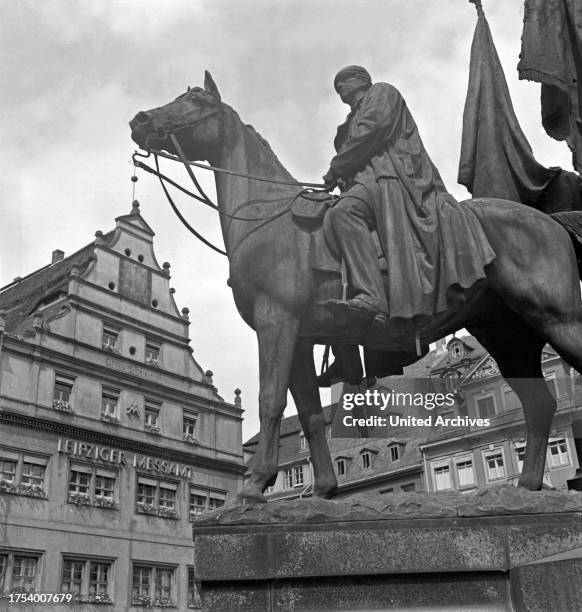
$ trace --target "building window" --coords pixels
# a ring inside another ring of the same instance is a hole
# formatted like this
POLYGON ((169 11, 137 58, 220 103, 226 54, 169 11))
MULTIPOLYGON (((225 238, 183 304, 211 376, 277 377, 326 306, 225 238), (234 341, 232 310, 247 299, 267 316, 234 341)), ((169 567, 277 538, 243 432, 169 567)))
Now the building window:
POLYGON ((488 396, 476 398, 477 414, 479 418, 487 418, 495 416, 495 403, 493 395, 488 395, 488 396))
POLYGON ((195 413, 183 412, 183 439, 188 442, 197 442, 198 433, 197 429, 198 423, 198 414, 195 413))
POLYGON ((308 450, 308 445, 306 437, 302 432, 299 436, 300 450, 308 450))
POLYGON ((398 445, 393 445, 389 447, 391 460, 394 462, 399 460, 400 456, 400 450, 398 445))
POLYGON ((178 499, 178 484, 173 482, 155 479, 143 476, 137 476, 136 511, 139 513, 153 515, 165 518, 178 518, 177 497, 178 499))
POLYGON ((434 480, 435 486, 435 490, 439 491, 442 490, 447 490, 452 488, 451 481, 450 469, 449 465, 441 465, 433 468, 434 480))
POLYGON ((16 452, 15 451, 0 449, 0 494, 12 494, 29 496, 41 498, 47 498, 45 477, 46 475, 46 467, 48 462, 48 458, 16 452))
POLYGON ((0 593, 31 593, 35 591, 37 584, 38 571, 40 559, 40 555, 36 554, 32 554, 22 551, 0 551, 0 593))
POLYGON ((62 567, 61 592, 76 594, 76 601, 91 603, 113 603, 111 598, 112 566, 112 561, 96 560, 81 558, 72 558, 64 557, 62 567))
POLYGON ((222 491, 213 491, 207 490, 197 487, 190 487, 190 491, 189 512, 191 520, 207 512, 212 511, 224 506, 226 502, 226 492, 222 491))
POLYGON ((187 606, 190 608, 202 608, 202 604, 201 600, 196 584, 195 576, 193 567, 188 567, 188 573, 187 596, 187 606))
POLYGON ((145 352, 145 363, 152 366, 156 367, 160 367, 160 346, 151 342, 147 342, 145 352))
POLYGON ((568 447, 565 438, 561 438, 557 439, 550 439, 548 446, 549 467, 558 467, 569 464, 568 447))
POLYGON ((365 451, 361 453, 361 460, 363 469, 367 469, 371 468, 372 461, 371 460, 371 454, 369 451, 365 451))
POLYGON ((102 337, 102 348, 103 350, 117 354, 119 353, 119 335, 118 331, 108 328, 104 327, 102 337))
POLYGON ((55 373, 55 379, 53 397, 53 409, 68 412, 72 412, 72 396, 75 378, 64 374, 55 373))
POLYGON ((402 492, 414 492, 416 489, 415 483, 409 483, 407 484, 401 485, 400 488, 402 492))
POLYGON ((154 606, 168 607, 176 605, 175 580, 175 567, 162 566, 137 563, 133 563, 132 588, 132 605, 149 607, 154 606))
POLYGON ((161 405, 160 403, 151 400, 145 399, 145 407, 144 430, 150 433, 160 433, 159 417, 161 405))
POLYGON ((444 376, 444 385, 447 392, 453 392, 456 390, 459 377, 459 373, 456 371, 448 371, 444 376))
POLYGON ((289 469, 284 470, 284 480, 283 485, 284 489, 289 489, 293 487, 293 471, 291 468, 289 469))
POLYGON ((67 502, 79 505, 90 505, 108 509, 116 509, 118 506, 116 500, 116 485, 117 473, 111 470, 107 470, 97 466, 81 465, 72 464, 70 470, 67 502))
POLYGON ((558 387, 556 377, 556 373, 553 371, 544 372, 544 378, 546 382, 548 388, 552 396, 556 399, 559 397, 558 387))
POLYGON ((346 463, 345 459, 337 459, 335 463, 336 467, 336 472, 338 476, 344 476, 346 473, 346 463))
POLYGON ((105 387, 102 389, 101 406, 101 412, 100 419, 103 421, 115 423, 119 423, 118 408, 120 391, 114 389, 105 387))
POLYGON ((475 482, 473 465, 473 461, 470 459, 466 459, 461 461, 457 461, 455 465, 456 465, 457 478, 458 482, 460 488, 464 488, 474 486, 475 482))
POLYGON ((293 466, 293 486, 296 487, 303 485, 304 482, 303 465, 293 466))
POLYGON ((525 458, 525 445, 521 445, 515 447, 516 460, 519 474, 522 472, 525 458))
POLYGON ((522 407, 519 399, 516 393, 512 389, 506 388, 504 391, 504 400, 505 410, 508 411, 518 409, 522 407))
POLYGON ((503 453, 501 449, 489 452, 484 454, 487 472, 488 480, 494 480, 503 479, 506 475, 503 457, 503 453))
POLYGON ((457 342, 452 343, 449 349, 450 355, 452 361, 459 361, 463 357, 464 353, 463 346, 461 342, 457 341, 457 342))

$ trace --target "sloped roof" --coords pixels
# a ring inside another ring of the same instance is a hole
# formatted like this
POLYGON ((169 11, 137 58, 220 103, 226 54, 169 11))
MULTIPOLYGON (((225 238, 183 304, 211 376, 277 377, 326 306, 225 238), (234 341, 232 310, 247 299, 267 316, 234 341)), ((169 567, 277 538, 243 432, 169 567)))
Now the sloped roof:
MULTIPOLYGON (((43 299, 67 290, 71 269, 75 266, 79 268, 80 273, 84 272, 92 260, 95 244, 92 242, 71 255, 53 264, 48 265, 0 289, 0 312, 5 320, 7 333, 13 333, 19 330, 22 323, 43 299)), ((115 232, 112 231, 102 237, 106 245, 110 242, 115 232)))

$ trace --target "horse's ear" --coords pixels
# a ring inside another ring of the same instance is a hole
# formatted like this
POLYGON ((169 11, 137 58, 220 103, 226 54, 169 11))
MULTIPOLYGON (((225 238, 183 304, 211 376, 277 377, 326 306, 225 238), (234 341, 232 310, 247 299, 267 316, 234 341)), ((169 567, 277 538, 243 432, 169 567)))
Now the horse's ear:
POLYGON ((217 87, 209 71, 205 71, 204 86, 205 91, 214 97, 220 102, 221 101, 221 97, 217 87))

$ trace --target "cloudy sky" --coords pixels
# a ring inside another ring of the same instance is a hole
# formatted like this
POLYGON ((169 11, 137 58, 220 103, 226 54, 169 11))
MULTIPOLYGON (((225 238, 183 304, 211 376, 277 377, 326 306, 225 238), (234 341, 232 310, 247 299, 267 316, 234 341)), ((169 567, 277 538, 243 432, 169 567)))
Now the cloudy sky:
MULTIPOLYGON (((190 86, 202 85, 204 68, 211 71, 224 99, 267 138, 285 166, 301 181, 319 181, 333 153, 332 139, 347 110, 332 90, 333 75, 346 64, 365 64, 374 79, 391 82, 404 94, 429 152, 450 191, 460 200, 469 196, 456 182, 470 46, 476 20, 475 8, 465 0, 179 0, 0 0, 0 135, 0 287, 50 262, 51 252, 59 247, 69 255, 92 240, 96 230, 111 230, 116 216, 130 212, 132 196, 130 156, 134 149, 127 123, 137 112, 167 103, 190 86)), ((199 364, 214 371, 219 392, 231 402, 235 386, 243 389, 244 439, 257 432, 258 367, 255 335, 239 318, 226 283, 228 272, 225 258, 208 250, 187 233, 174 216, 153 177, 140 174, 136 192, 145 218, 156 232, 155 250, 159 261, 170 261, 177 306, 190 308, 192 345, 199 364)), ((566 145, 551 141, 542 130, 539 117, 539 85, 518 81, 516 72, 523 15, 523 0, 483 0, 520 123, 540 163, 572 169, 566 145)), ((186 199, 177 197, 189 219, 214 242, 222 241, 217 218, 186 199)), ((185 183, 184 170, 165 168, 185 183)), ((207 176, 204 183, 212 191, 212 178, 207 176)))

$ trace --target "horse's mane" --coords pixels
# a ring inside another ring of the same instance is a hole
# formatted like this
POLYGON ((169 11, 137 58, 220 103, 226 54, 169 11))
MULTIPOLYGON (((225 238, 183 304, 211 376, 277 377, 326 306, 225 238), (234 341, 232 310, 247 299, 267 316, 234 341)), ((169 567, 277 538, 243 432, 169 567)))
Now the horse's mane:
POLYGON ((228 107, 240 122, 242 127, 246 132, 246 136, 254 139, 259 143, 268 160, 272 162, 277 166, 287 179, 294 181, 294 177, 289 172, 280 161, 272 149, 269 143, 252 125, 244 123, 236 111, 230 107, 228 107))

